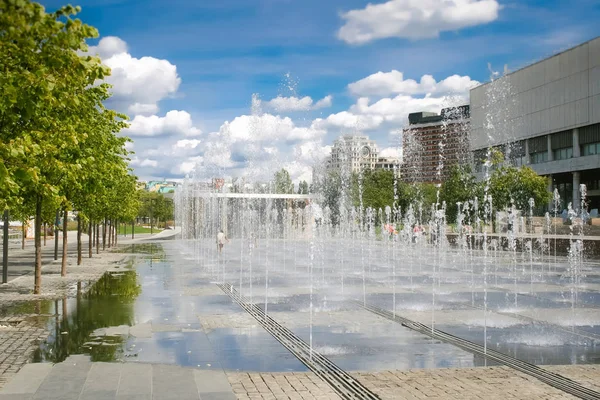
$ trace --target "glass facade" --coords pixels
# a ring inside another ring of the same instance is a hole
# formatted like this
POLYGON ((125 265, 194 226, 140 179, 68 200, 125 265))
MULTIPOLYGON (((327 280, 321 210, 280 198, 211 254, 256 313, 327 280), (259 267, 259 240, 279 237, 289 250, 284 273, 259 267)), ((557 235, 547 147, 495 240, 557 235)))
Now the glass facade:
POLYGON ((572 147, 568 147, 566 148, 562 148, 553 150, 553 159, 556 160, 560 160, 569 159, 573 157, 573 151, 572 147))
POLYGON ((546 151, 541 151, 543 152, 539 152, 530 154, 530 160, 531 164, 537 164, 545 162, 549 161, 548 160, 548 152, 546 151))
POLYGON ((600 142, 596 143, 592 143, 586 144, 581 146, 581 155, 584 156, 600 154, 600 142))

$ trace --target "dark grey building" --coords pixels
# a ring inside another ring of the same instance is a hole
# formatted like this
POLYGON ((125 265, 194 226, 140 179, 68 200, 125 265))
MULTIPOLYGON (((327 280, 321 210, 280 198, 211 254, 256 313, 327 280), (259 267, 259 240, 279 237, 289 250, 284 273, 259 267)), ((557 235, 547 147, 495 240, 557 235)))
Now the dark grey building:
POLYGON ((573 202, 573 208, 580 209, 579 184, 586 184, 589 209, 600 208, 600 37, 470 90, 471 128, 470 143, 476 171, 481 171, 487 147, 492 146, 504 152, 514 165, 530 165, 538 174, 549 177, 549 190, 558 189, 561 196, 563 210, 569 202, 573 202))

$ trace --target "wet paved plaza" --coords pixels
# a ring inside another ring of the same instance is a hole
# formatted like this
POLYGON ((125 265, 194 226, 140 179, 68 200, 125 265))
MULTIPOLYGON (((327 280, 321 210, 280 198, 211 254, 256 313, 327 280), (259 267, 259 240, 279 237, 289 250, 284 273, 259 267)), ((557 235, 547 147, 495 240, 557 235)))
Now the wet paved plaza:
MULTIPOLYGON (((212 241, 201 242, 165 241, 122 247, 121 252, 137 254, 134 262, 101 278, 87 294, 42 303, 42 313, 57 316, 48 319, 46 328, 52 334, 34 353, 34 361, 56 363, 78 354, 88 355, 93 362, 123 362, 144 365, 168 365, 199 370, 225 371, 238 398, 293 398, 275 395, 270 389, 256 397, 251 397, 253 383, 244 386, 242 382, 255 376, 262 383, 295 376, 311 376, 307 367, 216 285, 225 281, 243 294, 247 303, 257 305, 272 318, 340 368, 351 373, 383 398, 395 398, 389 388, 399 386, 417 369, 471 370, 479 366, 497 367, 498 363, 419 333, 361 308, 363 302, 393 311, 402 316, 471 341, 482 345, 485 331, 488 347, 536 365, 591 364, 582 376, 597 374, 600 361, 600 312, 600 277, 595 262, 583 263, 577 287, 570 284, 566 259, 548 257, 531 262, 503 257, 487 259, 475 253, 466 261, 461 252, 448 250, 441 255, 424 243, 401 251, 388 242, 370 243, 362 248, 334 241, 322 242, 266 240, 254 244, 233 240, 219 257, 212 241), (482 275, 482 263, 486 263, 487 276, 482 275), (377 391, 377 382, 389 391, 377 391), (384 377, 391 370, 396 378, 384 377)), ((507 369, 499 375, 494 368, 475 369, 501 386, 507 369)), ((336 399, 336 394, 316 384, 313 392, 336 399)), ((550 387, 527 376, 527 384, 553 391, 550 387)))

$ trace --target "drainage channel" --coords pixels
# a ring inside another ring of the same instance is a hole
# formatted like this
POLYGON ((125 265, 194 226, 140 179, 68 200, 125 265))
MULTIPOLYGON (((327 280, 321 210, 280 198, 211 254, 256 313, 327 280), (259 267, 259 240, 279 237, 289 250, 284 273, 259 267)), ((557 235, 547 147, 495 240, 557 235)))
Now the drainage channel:
POLYGON ((381 400, 379 396, 372 392, 351 376, 328 359, 312 349, 309 345, 291 331, 274 320, 269 316, 259 307, 246 301, 231 284, 217 284, 217 286, 233 299, 247 312, 257 320, 262 326, 268 332, 314 373, 330 385, 341 398, 348 399, 381 400))
POLYGON ((372 305, 366 305, 358 301, 353 301, 353 303, 358 305, 364 309, 387 319, 398 323, 410 329, 431 337, 456 346, 470 352, 498 362, 531 376, 549 385, 579 398, 589 400, 600 399, 600 392, 589 389, 561 375, 550 372, 532 364, 528 363, 494 350, 489 349, 485 350, 483 346, 450 334, 400 316, 389 311, 372 305))

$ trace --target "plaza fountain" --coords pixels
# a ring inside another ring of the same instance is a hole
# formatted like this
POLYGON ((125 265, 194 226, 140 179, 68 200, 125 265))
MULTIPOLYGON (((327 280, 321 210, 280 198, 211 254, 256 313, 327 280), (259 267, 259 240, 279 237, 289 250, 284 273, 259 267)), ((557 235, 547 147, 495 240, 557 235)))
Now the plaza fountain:
MULTIPOLYGON (((439 202, 430 206, 416 200, 403 210, 397 205, 399 172, 394 166, 394 202, 381 209, 365 208, 363 200, 363 174, 358 175, 358 200, 353 202, 348 171, 342 171, 335 210, 325 206, 323 193, 317 190, 307 195, 275 194, 271 184, 264 193, 243 189, 232 194, 227 187, 217 187, 193 176, 186 178, 176 194, 176 224, 181 227, 180 251, 192 253, 202 275, 230 291, 240 304, 249 304, 267 324, 277 320, 307 342, 313 359, 313 349, 327 349, 340 363, 352 341, 342 346, 331 336, 337 327, 368 323, 368 319, 336 319, 344 312, 358 309, 377 313, 395 321, 401 317, 404 325, 423 324, 435 339, 443 333, 481 347, 483 356, 475 364, 482 365, 503 363, 491 355, 496 353, 532 364, 558 364, 597 363, 600 359, 600 275, 597 261, 586 257, 581 221, 585 219, 585 185, 580 187, 582 203, 575 208, 562 203, 556 190, 553 197, 555 219, 559 206, 567 206, 571 223, 568 256, 557 253, 556 228, 551 232, 550 213, 546 213, 545 226, 540 232, 528 234, 525 214, 532 220, 535 204, 531 198, 528 210, 517 210, 514 205, 505 210, 496 210, 489 189, 492 152, 488 149, 484 166, 485 191, 483 196, 458 204, 456 233, 450 233, 446 218, 447 205, 439 202), (231 240, 220 256, 214 248, 218 229, 223 229, 231 240), (495 220, 499 227, 503 234, 492 234, 491 225, 495 220), (426 227, 426 234, 417 237, 414 227, 426 227)), ((488 135, 511 135, 508 122, 510 88, 492 83, 488 94, 491 98, 487 128, 488 135)), ((438 172, 443 171, 443 144, 440 148, 438 172)), ((462 356, 456 355, 451 365, 462 356)), ((418 155, 416 146, 411 152, 418 155)))

